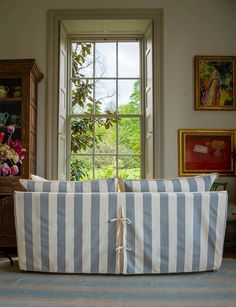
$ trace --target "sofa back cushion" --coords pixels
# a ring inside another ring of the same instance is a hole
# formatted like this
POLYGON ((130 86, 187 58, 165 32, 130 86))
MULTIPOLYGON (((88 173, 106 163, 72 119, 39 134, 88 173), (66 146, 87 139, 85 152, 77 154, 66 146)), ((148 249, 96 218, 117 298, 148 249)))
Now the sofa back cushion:
POLYGON ((85 181, 69 181, 51 180, 41 181, 43 180, 38 180, 19 179, 22 186, 29 192, 75 192, 79 193, 90 192, 117 192, 117 178, 112 179, 101 179, 85 181))
POLYGON ((212 173, 210 174, 204 174, 199 176, 191 177, 187 177, 171 179, 162 179, 150 180, 146 179, 140 180, 129 180, 119 181, 120 192, 191 192, 210 191, 212 185, 218 176, 218 173, 212 173))
POLYGON ((48 181, 46 179, 40 176, 34 174, 30 174, 31 179, 35 181, 48 181))

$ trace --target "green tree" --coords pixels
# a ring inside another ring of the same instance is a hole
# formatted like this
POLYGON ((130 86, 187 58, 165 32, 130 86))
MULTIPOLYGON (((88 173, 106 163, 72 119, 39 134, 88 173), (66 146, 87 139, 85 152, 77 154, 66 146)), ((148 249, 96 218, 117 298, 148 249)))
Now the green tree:
MULTIPOLYGON (((121 147, 124 146, 124 150, 127 152, 135 154, 139 154, 140 152, 140 122, 138 118, 132 119, 128 118, 124 118, 120 121, 119 126, 120 126, 119 133, 119 142, 121 145, 121 147)), ((138 79, 134 84, 132 93, 130 96, 130 101, 126 104, 120 106, 119 109, 119 114, 140 114, 140 82, 138 79)))
MULTIPOLYGON (((118 123, 119 147, 119 153, 140 154, 140 124, 139 119, 121 117, 118 123)), ((119 176, 125 179, 130 178, 140 178, 140 156, 132 156, 126 155, 118 157, 119 172, 119 176)), ((119 106, 118 110, 118 114, 140 114, 140 81, 136 81, 133 86, 133 90, 128 101, 124 104, 119 106)), ((105 131, 103 127, 98 128, 99 133, 104 135, 102 142, 100 143, 101 153, 109 153, 113 152, 113 148, 117 138, 116 129, 112 129, 105 131)), ((97 177, 103 178, 110 174, 114 174, 114 170, 116 166, 114 159, 110 158, 111 159, 106 158, 99 160, 98 167, 100 171, 96 172, 97 177)))

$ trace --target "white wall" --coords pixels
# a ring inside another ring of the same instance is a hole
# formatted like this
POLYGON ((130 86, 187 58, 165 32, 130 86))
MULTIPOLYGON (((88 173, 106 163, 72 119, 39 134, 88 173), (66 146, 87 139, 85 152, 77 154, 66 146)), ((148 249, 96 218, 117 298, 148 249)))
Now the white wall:
MULTIPOLYGON (((201 0, 183 1, 167 1, 164 17, 164 88, 165 154, 165 176, 170 177, 176 174, 178 165, 177 156, 177 136, 176 131, 179 129, 213 128, 218 129, 236 129, 236 111, 194 111, 194 103, 193 96, 194 90, 193 55, 236 55, 236 40, 234 40, 236 24, 236 1, 201 0)), ((229 181, 229 186, 230 198, 236 200, 236 179, 232 178, 221 178, 221 181, 229 181)))
MULTIPOLYGON (((46 137, 45 120, 46 104, 51 102, 46 100, 47 68, 47 9, 74 9, 85 8, 89 9, 114 8, 164 8, 164 55, 163 70, 164 78, 163 82, 164 114, 164 150, 165 154, 164 167, 164 177, 176 177, 178 172, 177 130, 181 128, 203 128, 236 129, 236 111, 194 111, 193 98, 194 89, 193 76, 193 55, 236 55, 235 31, 236 27, 236 0, 230 0, 118 0, 88 0, 84 1, 72 0, 20 0, 0 0, 0 58, 35 58, 45 76, 39 85, 38 118, 38 174, 45 175, 45 143, 46 137)), ((230 198, 236 200, 236 178, 221 178, 230 182, 229 188, 230 198)))

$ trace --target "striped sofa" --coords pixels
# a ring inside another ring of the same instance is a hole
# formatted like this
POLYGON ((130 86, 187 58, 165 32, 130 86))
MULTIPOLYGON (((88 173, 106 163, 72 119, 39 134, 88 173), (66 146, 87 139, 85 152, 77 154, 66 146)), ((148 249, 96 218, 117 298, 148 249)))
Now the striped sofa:
POLYGON ((151 274, 185 272, 194 272, 219 269, 221 264, 227 212, 227 191, 213 192, 206 191, 194 192, 100 192, 59 192, 29 191, 27 192, 15 192, 15 213, 19 264, 21 270, 61 273, 91 273, 114 274, 151 274))

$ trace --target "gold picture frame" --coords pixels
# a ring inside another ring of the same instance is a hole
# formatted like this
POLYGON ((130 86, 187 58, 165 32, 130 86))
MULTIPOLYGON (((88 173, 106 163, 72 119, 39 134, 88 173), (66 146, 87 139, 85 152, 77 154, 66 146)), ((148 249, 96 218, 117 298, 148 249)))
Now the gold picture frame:
POLYGON ((208 173, 217 172, 221 176, 236 176, 235 158, 236 148, 236 130, 230 130, 226 129, 222 130, 183 129, 178 129, 178 148, 179 176, 194 175, 202 173, 208 173))
POLYGON ((195 56, 194 61, 195 92, 195 110, 227 110, 229 111, 236 110, 236 56, 195 56))

